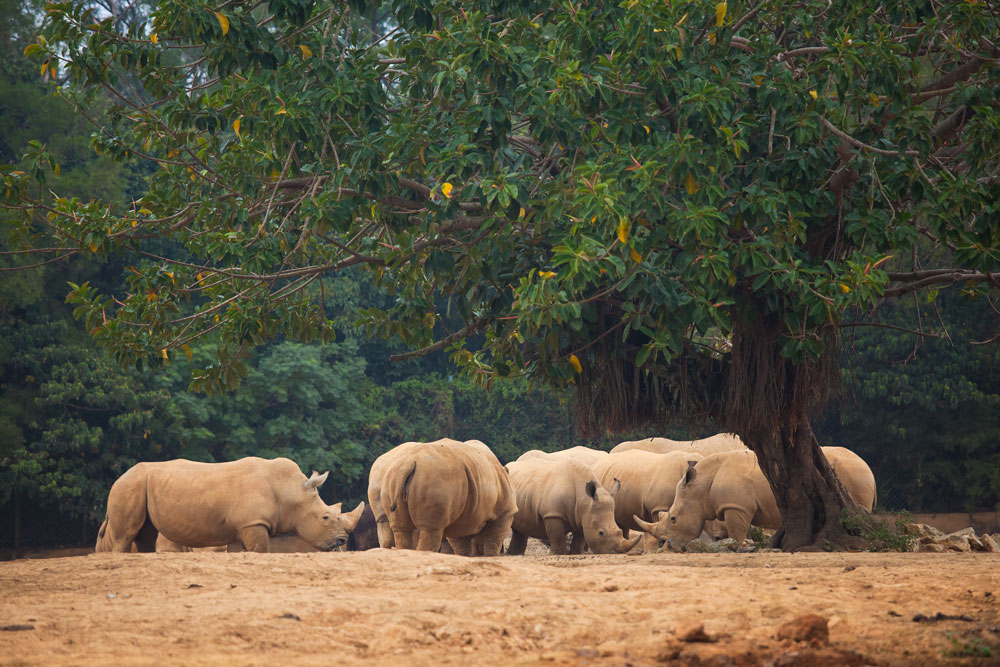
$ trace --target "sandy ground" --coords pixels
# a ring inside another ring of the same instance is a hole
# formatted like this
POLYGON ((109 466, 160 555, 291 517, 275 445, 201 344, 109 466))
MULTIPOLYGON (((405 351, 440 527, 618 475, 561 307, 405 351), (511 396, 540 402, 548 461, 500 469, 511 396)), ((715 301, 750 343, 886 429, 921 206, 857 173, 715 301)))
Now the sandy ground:
POLYGON ((549 557, 536 547, 527 556, 471 559, 450 555, 381 550, 353 553, 276 553, 100 554, 0 563, 0 665, 185 664, 359 664, 382 665, 472 664, 883 665, 1000 664, 1000 555, 983 553, 921 554, 668 554, 549 557), (779 627, 807 612, 828 618, 829 643, 804 644, 777 638, 779 627), (679 637, 700 623, 711 642, 682 642, 679 637), (968 620, 914 621, 916 614, 932 617, 939 613, 968 620), (992 657, 949 657, 949 653, 983 653, 991 646, 992 657))

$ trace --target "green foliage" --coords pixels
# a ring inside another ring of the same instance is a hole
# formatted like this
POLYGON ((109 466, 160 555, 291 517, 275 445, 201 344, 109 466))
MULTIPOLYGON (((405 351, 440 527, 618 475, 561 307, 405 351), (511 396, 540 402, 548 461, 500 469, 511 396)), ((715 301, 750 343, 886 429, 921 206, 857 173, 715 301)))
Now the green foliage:
POLYGON ((758 549, 768 548, 770 544, 770 536, 762 529, 756 526, 751 526, 748 533, 748 537, 753 541, 758 549))
POLYGON ((913 522, 908 512, 872 514, 853 508, 848 508, 843 511, 840 522, 849 535, 863 538, 868 544, 868 550, 875 552, 891 551, 906 552, 910 550, 911 543, 915 538, 906 533, 906 524, 913 522))
POLYGON ((992 657, 993 653, 993 649, 984 643, 981 639, 974 637, 963 639, 958 637, 950 631, 946 631, 945 635, 950 640, 951 646, 942 653, 945 657, 992 657))

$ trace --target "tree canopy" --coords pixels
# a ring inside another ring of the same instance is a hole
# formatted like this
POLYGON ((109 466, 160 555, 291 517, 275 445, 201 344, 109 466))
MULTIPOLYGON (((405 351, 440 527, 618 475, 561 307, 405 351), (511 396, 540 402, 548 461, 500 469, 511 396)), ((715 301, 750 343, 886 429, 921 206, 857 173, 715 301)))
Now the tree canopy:
POLYGON ((331 274, 364 265, 395 300, 363 315, 367 329, 425 351, 443 349, 482 383, 512 375, 579 389, 581 421, 592 430, 661 422, 675 412, 712 416, 741 435, 761 460, 783 513, 790 548, 821 541, 846 497, 817 449, 807 418, 834 378, 838 329, 888 297, 954 285, 985 302, 996 288, 1000 261, 1000 68, 1000 9, 990 3, 952 0, 871 4, 858 0, 787 3, 624 2, 619 4, 396 2, 387 22, 363 2, 273 0, 268 3, 161 1, 148 21, 127 24, 75 2, 50 3, 41 37, 27 49, 48 76, 66 76, 62 93, 95 123, 94 147, 102 156, 155 163, 148 193, 128 204, 45 194, 46 179, 59 168, 50 148, 36 144, 24 169, 4 168, 5 205, 23 212, 11 239, 57 258, 80 253, 104 261, 126 258, 128 289, 110 292, 89 284, 74 285, 69 297, 89 330, 123 361, 155 366, 207 333, 219 339, 217 362, 196 372, 191 386, 206 390, 234 387, 249 371, 241 359, 249 349, 275 337, 330 340, 334 327, 323 307, 331 274))

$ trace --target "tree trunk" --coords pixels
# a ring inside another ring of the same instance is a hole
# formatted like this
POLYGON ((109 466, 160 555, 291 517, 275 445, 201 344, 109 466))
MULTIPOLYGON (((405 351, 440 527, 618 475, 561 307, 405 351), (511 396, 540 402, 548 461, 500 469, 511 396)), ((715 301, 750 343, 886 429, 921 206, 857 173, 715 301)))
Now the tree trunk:
POLYGON ((847 534, 840 521, 844 509, 854 504, 823 454, 814 436, 807 417, 801 415, 788 420, 788 425, 772 436, 750 435, 743 439, 757 456, 759 464, 769 483, 782 518, 782 525, 772 539, 771 546, 787 551, 806 550, 840 550, 855 543, 847 534))
POLYGON ((772 546, 788 551, 807 549, 840 549, 857 544, 841 525, 842 510, 854 504, 820 449, 810 425, 808 414, 823 403, 829 391, 839 380, 835 328, 816 333, 824 343, 824 350, 819 359, 805 359, 796 363, 781 355, 782 342, 787 334, 783 320, 761 310, 751 313, 734 327, 731 364, 726 377, 726 399, 721 406, 723 420, 757 456, 760 467, 771 487, 783 524, 772 540, 772 546))

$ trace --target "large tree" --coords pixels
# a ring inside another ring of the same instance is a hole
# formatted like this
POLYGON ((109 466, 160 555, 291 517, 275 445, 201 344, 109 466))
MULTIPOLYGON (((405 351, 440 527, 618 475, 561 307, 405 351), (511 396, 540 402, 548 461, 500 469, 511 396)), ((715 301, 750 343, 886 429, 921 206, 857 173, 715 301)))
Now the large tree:
POLYGON ((785 520, 774 542, 788 550, 839 541, 839 513, 850 502, 819 450, 808 419, 836 377, 838 327, 882 299, 954 284, 976 294, 996 289, 1000 259, 999 10, 994 3, 948 0, 869 3, 859 0, 783 2, 396 2, 388 29, 363 2, 272 0, 266 3, 162 0, 149 21, 127 30, 74 2, 49 4, 42 38, 30 50, 51 74, 69 75, 64 90, 96 124, 94 147, 103 154, 156 162, 148 196, 127 205, 68 199, 38 203, 38 181, 54 163, 43 146, 33 151, 27 171, 4 171, 6 204, 24 212, 15 241, 103 258, 130 256, 129 290, 109 295, 83 284, 69 294, 91 333, 125 361, 156 364, 208 332, 220 338, 218 363, 198 373, 192 385, 206 390, 237 384, 246 350, 275 336, 328 337, 332 327, 323 315, 324 278, 346 266, 365 265, 396 298, 389 308, 367 313, 367 327, 424 351, 451 348, 455 360, 483 382, 511 375, 578 387, 581 423, 593 431, 660 423, 679 412, 727 426, 756 452, 785 520), (100 116, 89 110, 90 100, 111 94, 116 106, 100 116))

